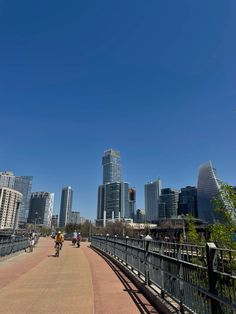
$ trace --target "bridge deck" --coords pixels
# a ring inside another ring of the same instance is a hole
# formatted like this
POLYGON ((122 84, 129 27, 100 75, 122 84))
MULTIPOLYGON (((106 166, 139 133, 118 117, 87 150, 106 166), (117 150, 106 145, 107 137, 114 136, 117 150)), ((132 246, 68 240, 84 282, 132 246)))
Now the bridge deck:
POLYGON ((92 250, 86 243, 82 243, 81 248, 73 247, 70 242, 65 242, 59 258, 54 257, 53 240, 48 238, 41 238, 33 253, 21 253, 16 256, 4 260, 0 260, 0 313, 12 314, 17 313, 43 313, 72 314, 76 313, 87 314, 116 314, 157 313, 148 302, 122 273, 112 265, 107 264, 104 259, 92 250))

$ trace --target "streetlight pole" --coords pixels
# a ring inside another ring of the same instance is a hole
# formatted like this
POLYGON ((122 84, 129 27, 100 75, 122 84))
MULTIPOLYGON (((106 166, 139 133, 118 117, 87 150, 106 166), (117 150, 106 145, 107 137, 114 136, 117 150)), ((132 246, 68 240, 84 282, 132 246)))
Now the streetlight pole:
POLYGON ((184 219, 185 215, 183 214, 181 215, 183 222, 183 237, 184 241, 186 241, 186 237, 185 226, 185 220, 184 219))
POLYGON ((35 220, 34 229, 36 233, 36 226, 38 225, 36 225, 38 213, 36 210, 35 215, 35 220))

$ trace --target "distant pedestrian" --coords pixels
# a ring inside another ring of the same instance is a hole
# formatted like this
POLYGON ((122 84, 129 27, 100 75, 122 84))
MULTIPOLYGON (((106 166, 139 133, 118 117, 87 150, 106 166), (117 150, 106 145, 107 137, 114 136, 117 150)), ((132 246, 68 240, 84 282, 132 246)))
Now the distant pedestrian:
POLYGON ((33 229, 30 233, 29 240, 29 244, 30 252, 33 252, 33 247, 35 246, 36 242, 36 235, 33 229))

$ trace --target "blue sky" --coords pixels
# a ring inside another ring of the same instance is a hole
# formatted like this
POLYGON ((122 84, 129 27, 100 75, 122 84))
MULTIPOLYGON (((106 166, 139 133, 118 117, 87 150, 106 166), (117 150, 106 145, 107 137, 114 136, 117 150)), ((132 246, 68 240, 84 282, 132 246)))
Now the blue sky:
POLYGON ((141 209, 144 205, 144 184, 158 177, 162 178, 163 187, 179 188, 188 185, 196 185, 199 164, 211 159, 218 172, 219 177, 229 183, 236 185, 236 147, 235 143, 236 125, 236 43, 235 39, 236 21, 236 4, 235 0, 181 1, 169 0, 89 1, 64 1, 0 0, 0 170, 12 170, 18 175, 34 175, 33 191, 43 190, 55 192, 55 212, 59 211, 61 187, 71 185, 75 194, 73 207, 86 217, 96 218, 97 188, 102 181, 101 159, 104 151, 110 148, 120 150, 124 180, 137 188, 137 207, 141 209))

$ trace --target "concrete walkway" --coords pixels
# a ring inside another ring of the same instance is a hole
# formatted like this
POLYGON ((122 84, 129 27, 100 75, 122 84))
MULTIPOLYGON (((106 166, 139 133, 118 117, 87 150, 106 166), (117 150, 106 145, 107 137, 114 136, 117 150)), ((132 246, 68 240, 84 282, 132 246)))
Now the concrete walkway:
POLYGON ((79 249, 71 245, 71 242, 65 242, 59 258, 54 257, 54 243, 52 239, 46 238, 40 238, 39 242, 33 253, 23 253, 5 260, 0 260, 0 313, 18 314, 31 313, 36 313, 40 314, 44 313, 71 314, 77 313, 86 314, 118 314, 157 313, 145 299, 144 299, 130 282, 100 256, 91 249, 87 244, 83 243, 79 249))

